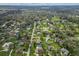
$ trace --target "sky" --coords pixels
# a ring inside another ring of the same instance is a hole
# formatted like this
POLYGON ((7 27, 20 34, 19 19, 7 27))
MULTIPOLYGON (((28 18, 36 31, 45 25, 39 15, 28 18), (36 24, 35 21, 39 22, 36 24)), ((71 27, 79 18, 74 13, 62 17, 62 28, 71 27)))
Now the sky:
POLYGON ((79 3, 79 0, 0 0, 0 3, 79 3))
POLYGON ((0 3, 0 5, 79 5, 79 3, 0 3))

